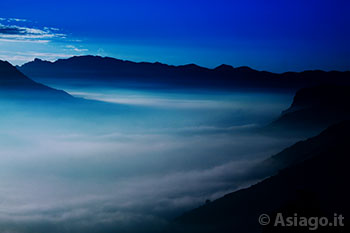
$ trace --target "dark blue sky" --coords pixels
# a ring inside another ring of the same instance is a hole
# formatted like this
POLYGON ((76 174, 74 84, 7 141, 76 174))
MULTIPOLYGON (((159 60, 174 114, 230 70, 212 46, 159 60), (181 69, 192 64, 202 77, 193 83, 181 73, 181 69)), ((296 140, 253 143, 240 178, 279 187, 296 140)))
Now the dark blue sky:
POLYGON ((212 68, 224 62, 236 66, 246 65, 257 69, 278 71, 313 69, 338 70, 349 70, 350 60, 350 1, 295 0, 291 1, 263 0, 227 1, 223 0, 207 1, 162 1, 154 0, 104 1, 18 1, 0 1, 0 59, 6 59, 19 64, 36 57, 52 60, 61 57, 82 54, 95 54, 139 61, 158 61, 173 64, 195 63, 212 68))

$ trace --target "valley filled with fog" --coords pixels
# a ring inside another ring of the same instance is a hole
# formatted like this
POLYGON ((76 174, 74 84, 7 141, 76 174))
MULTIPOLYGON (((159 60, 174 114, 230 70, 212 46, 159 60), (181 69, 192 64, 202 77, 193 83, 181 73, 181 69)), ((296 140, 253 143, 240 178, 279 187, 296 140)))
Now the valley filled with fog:
POLYGON ((255 129, 265 125, 278 117, 280 113, 290 105, 293 97, 291 94, 243 92, 237 93, 206 91, 125 89, 80 87, 70 86, 63 89, 70 94, 81 99, 75 103, 63 103, 23 101, 19 102, 2 100, 0 104, 0 145, 1 149, 0 176, 0 199, 2 208, 0 212, 0 228, 8 232, 115 232, 115 228, 127 232, 157 232, 167 221, 192 208, 202 205, 207 199, 214 200, 229 192, 256 182, 256 177, 250 174, 253 166, 258 162, 270 156, 296 141, 296 138, 281 138, 255 133, 255 129))

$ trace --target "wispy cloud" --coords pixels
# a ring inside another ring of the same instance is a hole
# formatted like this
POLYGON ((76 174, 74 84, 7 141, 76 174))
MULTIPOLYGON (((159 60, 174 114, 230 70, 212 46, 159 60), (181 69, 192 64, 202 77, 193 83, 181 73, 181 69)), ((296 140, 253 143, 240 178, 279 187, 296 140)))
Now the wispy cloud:
POLYGON ((58 33, 57 30, 54 30, 51 28, 46 27, 42 29, 38 28, 23 26, 4 24, 0 23, 0 40, 13 41, 27 41, 32 42, 34 41, 43 43, 48 42, 53 39, 59 39, 66 38, 66 35, 62 33, 58 33))
POLYGON ((89 50, 81 45, 82 41, 75 38, 68 37, 66 33, 62 32, 62 29, 48 25, 43 25, 27 19, 15 18, 0 18, 0 59, 9 61, 13 64, 19 65, 37 58, 53 61, 62 58, 66 58, 77 55, 81 55, 89 50))
POLYGON ((0 18, 0 41, 5 42, 19 42, 42 43, 47 43, 55 39, 62 39, 67 38, 65 34, 60 32, 60 29, 51 27, 39 27, 35 25, 29 20, 25 19, 13 18, 0 18))
POLYGON ((51 41, 49 40, 36 40, 20 39, 6 38, 2 38, 0 35, 0 42, 13 42, 26 43, 30 43, 45 44, 51 41))
POLYGON ((65 47, 69 50, 71 50, 77 52, 84 52, 88 51, 88 49, 82 48, 77 48, 76 46, 72 45, 68 45, 65 47))
POLYGON ((26 19, 12 18, 0 18, 0 21, 13 22, 28 22, 28 20, 26 19))

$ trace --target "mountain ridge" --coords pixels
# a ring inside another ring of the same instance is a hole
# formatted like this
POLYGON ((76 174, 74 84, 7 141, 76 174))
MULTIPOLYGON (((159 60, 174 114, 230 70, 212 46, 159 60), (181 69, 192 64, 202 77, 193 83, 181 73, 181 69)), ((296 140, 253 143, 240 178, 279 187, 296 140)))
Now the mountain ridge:
POLYGON ((2 99, 7 98, 34 99, 68 99, 74 98, 67 93, 61 90, 58 90, 36 82, 27 77, 22 73, 15 67, 10 64, 9 62, 0 60, 0 95, 2 99))
POLYGON ((103 81, 108 82, 108 84, 128 82, 137 83, 145 83, 157 86, 166 86, 200 88, 243 89, 281 89, 294 91, 300 88, 324 83, 329 84, 350 84, 350 71, 341 72, 335 71, 318 71, 288 72, 280 74, 264 71, 258 71, 246 66, 243 66, 235 68, 229 65, 224 64, 212 69, 199 66, 195 64, 180 65, 180 66, 169 65, 157 62, 135 62, 108 57, 87 55, 85 56, 76 56, 65 59, 60 59, 54 62, 44 61, 39 59, 29 62, 18 67, 22 72, 33 79, 48 80, 55 78, 60 82, 64 83, 65 80, 73 79, 77 80, 81 84, 88 80, 93 81, 97 84, 103 81))

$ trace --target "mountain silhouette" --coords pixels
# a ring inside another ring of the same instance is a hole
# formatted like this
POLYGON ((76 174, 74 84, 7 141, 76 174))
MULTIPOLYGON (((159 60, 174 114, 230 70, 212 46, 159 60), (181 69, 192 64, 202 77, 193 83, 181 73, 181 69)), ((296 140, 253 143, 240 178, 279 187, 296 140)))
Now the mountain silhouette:
POLYGON ((303 87, 311 86, 319 84, 346 84, 350 85, 350 72, 338 72, 334 71, 330 72, 318 71, 290 72, 279 74, 263 71, 259 71, 246 67, 239 67, 235 68, 228 65, 221 65, 213 69, 206 68, 193 64, 178 66, 167 65, 161 63, 137 62, 126 61, 108 57, 90 56, 77 56, 66 59, 60 59, 54 62, 45 61, 38 59, 18 67, 23 73, 35 80, 47 82, 54 80, 60 84, 64 84, 73 79, 76 84, 85 85, 90 82, 93 85, 115 85, 120 86, 130 84, 138 86, 157 87, 185 87, 235 89, 286 89, 294 91, 303 87))
POLYGON ((281 116, 265 128, 264 131, 272 133, 274 132, 290 134, 294 132, 309 132, 313 134, 318 133, 322 130, 331 125, 344 120, 350 119, 350 107, 349 103, 350 99, 350 86, 323 85, 308 88, 304 88, 298 91, 297 92, 291 105, 288 109, 282 112, 281 116))
POLYGON ((13 66, 9 62, 0 60, 0 96, 3 100, 5 98, 9 98, 34 99, 32 98, 41 99, 67 99, 74 98, 67 94, 66 92, 54 89, 39 83, 35 82, 27 77, 13 66))
MULTIPOLYGON (((296 212, 299 216, 312 217, 327 217, 332 220, 334 213, 343 215, 345 219, 345 226, 349 223, 347 219, 350 209, 347 204, 350 192, 347 186, 347 180, 350 174, 348 167, 350 149, 348 143, 350 128, 350 122, 346 121, 330 127, 317 136, 305 141, 297 143, 284 151, 271 158, 283 168, 276 174, 248 188, 234 192, 186 213, 176 219, 174 224, 169 228, 168 232, 237 232, 243 233, 266 232, 310 232, 304 227, 275 227, 270 225, 263 227, 259 225, 258 219, 261 214, 268 214, 273 222, 277 213, 281 213, 285 216, 292 216, 296 212)), ((345 227, 320 227, 312 232, 347 232, 345 227)))

